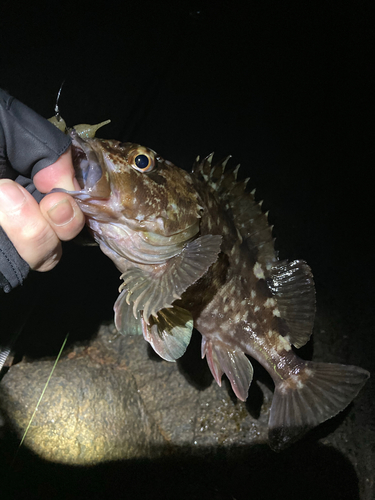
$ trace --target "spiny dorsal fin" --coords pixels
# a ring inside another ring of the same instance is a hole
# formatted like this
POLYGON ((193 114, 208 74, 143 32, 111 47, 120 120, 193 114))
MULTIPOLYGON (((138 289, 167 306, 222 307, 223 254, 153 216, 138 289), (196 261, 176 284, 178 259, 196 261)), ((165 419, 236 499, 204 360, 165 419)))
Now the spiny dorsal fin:
POLYGON ((212 168, 212 160, 214 153, 211 153, 201 161, 200 162, 200 158, 198 155, 197 157, 194 164, 193 165, 192 172, 201 175, 206 179, 204 180, 208 180, 209 175, 212 168))
POLYGON ((280 313, 280 317, 285 320, 289 328, 289 333, 285 338, 297 348, 302 347, 309 339, 312 333, 315 315, 315 289, 313 277, 311 270, 307 263, 301 260, 297 260, 292 262, 281 261, 271 269, 271 273, 267 281, 269 287, 274 295, 277 302, 277 307, 280 313))
POLYGON ((261 204, 256 202, 254 196, 255 190, 250 193, 245 190, 249 178, 242 181, 237 181, 237 176, 239 165, 232 169, 226 169, 226 165, 230 157, 227 157, 213 166, 211 166, 213 153, 200 161, 197 159, 193 166, 193 171, 196 176, 202 179, 206 182, 216 191, 227 210, 231 214, 234 223, 240 233, 242 238, 246 241, 249 249, 259 263, 267 272, 277 261, 277 255, 274 248, 274 239, 272 236, 272 227, 269 226, 267 215, 262 211, 261 204))

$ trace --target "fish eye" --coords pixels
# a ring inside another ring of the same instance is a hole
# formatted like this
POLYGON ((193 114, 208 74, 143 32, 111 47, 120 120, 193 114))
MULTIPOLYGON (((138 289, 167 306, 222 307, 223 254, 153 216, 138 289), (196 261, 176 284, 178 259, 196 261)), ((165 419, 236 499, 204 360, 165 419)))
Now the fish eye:
POLYGON ((142 154, 136 156, 134 161, 138 168, 143 171, 148 168, 150 164, 150 160, 146 155, 142 154))
POLYGON ((141 147, 134 151, 130 156, 129 160, 132 167, 141 172, 149 172, 153 170, 155 166, 155 160, 154 156, 151 151, 147 151, 146 148, 141 147))

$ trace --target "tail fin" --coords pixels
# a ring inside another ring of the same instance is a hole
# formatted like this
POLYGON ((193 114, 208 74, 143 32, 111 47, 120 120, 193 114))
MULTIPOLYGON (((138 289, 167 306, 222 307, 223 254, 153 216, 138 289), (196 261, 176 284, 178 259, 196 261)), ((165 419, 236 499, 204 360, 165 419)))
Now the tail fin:
POLYGON ((367 371, 355 366, 337 364, 306 362, 306 366, 299 375, 276 384, 269 420, 269 443, 272 449, 279 451, 290 444, 312 428, 334 416, 344 409, 356 396, 370 375, 367 371))

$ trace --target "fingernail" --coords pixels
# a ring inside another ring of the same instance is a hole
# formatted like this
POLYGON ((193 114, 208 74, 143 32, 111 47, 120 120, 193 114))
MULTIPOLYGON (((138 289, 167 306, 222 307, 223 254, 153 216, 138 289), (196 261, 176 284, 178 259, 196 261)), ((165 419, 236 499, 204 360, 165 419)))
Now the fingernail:
POLYGON ((47 212, 49 216, 53 223, 57 226, 62 226, 67 224, 72 221, 75 215, 74 209, 70 202, 66 199, 64 199, 52 206, 47 212))
POLYGON ((15 183, 9 181, 7 182, 3 182, 0 186, 0 210, 4 213, 9 213, 18 209, 25 203, 26 199, 23 193, 15 183))

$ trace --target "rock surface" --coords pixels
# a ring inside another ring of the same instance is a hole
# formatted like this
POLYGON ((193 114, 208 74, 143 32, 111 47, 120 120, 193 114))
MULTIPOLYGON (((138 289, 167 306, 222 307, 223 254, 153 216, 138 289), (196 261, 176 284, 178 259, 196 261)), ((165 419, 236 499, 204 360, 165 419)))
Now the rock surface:
MULTIPOLYGON (((272 392, 264 386, 265 396, 259 419, 253 418, 246 409, 246 404, 236 400, 225 387, 220 388, 214 382, 200 391, 189 382, 179 363, 168 363, 151 354, 143 337, 125 337, 117 335, 113 326, 101 326, 97 338, 86 347, 76 346, 59 361, 26 436, 25 445, 41 457, 59 463, 84 465, 119 459, 156 456, 169 451, 171 446, 227 446, 266 442, 268 413, 272 392)), ((11 368, 1 383, 2 405, 10 421, 21 437, 26 429, 54 363, 53 359, 29 363, 21 362, 11 368)))
MULTIPOLYGON (((296 499, 369 500, 373 490, 374 472, 372 465, 375 454, 372 421, 372 378, 351 405, 336 417, 319 426, 302 440, 280 454, 272 453, 267 444, 267 424, 272 392, 266 372, 254 362, 255 374, 247 402, 243 404, 235 398, 224 376, 221 389, 213 380, 205 360, 200 359, 200 335, 194 335, 186 353, 176 364, 160 360, 141 337, 123 337, 117 334, 112 323, 103 322, 92 339, 74 342, 66 348, 53 374, 22 446, 18 449, 21 438, 39 399, 55 361, 52 357, 36 357, 16 363, 7 371, 0 384, 0 404, 5 424, 0 435, 0 474, 4 492, 10 490, 12 498, 80 498, 101 499, 110 494, 117 499, 120 491, 137 498, 164 498, 229 500, 247 498, 251 490, 264 499, 285 498, 296 499)), ((336 316, 331 303, 325 300, 319 310, 313 342, 315 360, 359 364, 364 354, 355 345, 369 325, 356 323, 356 337, 343 334, 351 327, 347 317, 336 316)), ((305 359, 311 356, 312 342, 300 353, 305 359)), ((23 334, 23 340, 35 344, 31 330, 23 334)), ((50 334, 51 318, 44 318, 46 334, 50 334)), ((36 310, 32 323, 41 315, 36 310)), ((54 300, 57 309, 62 303, 54 300)), ((83 332, 78 338, 86 339, 83 332)))

